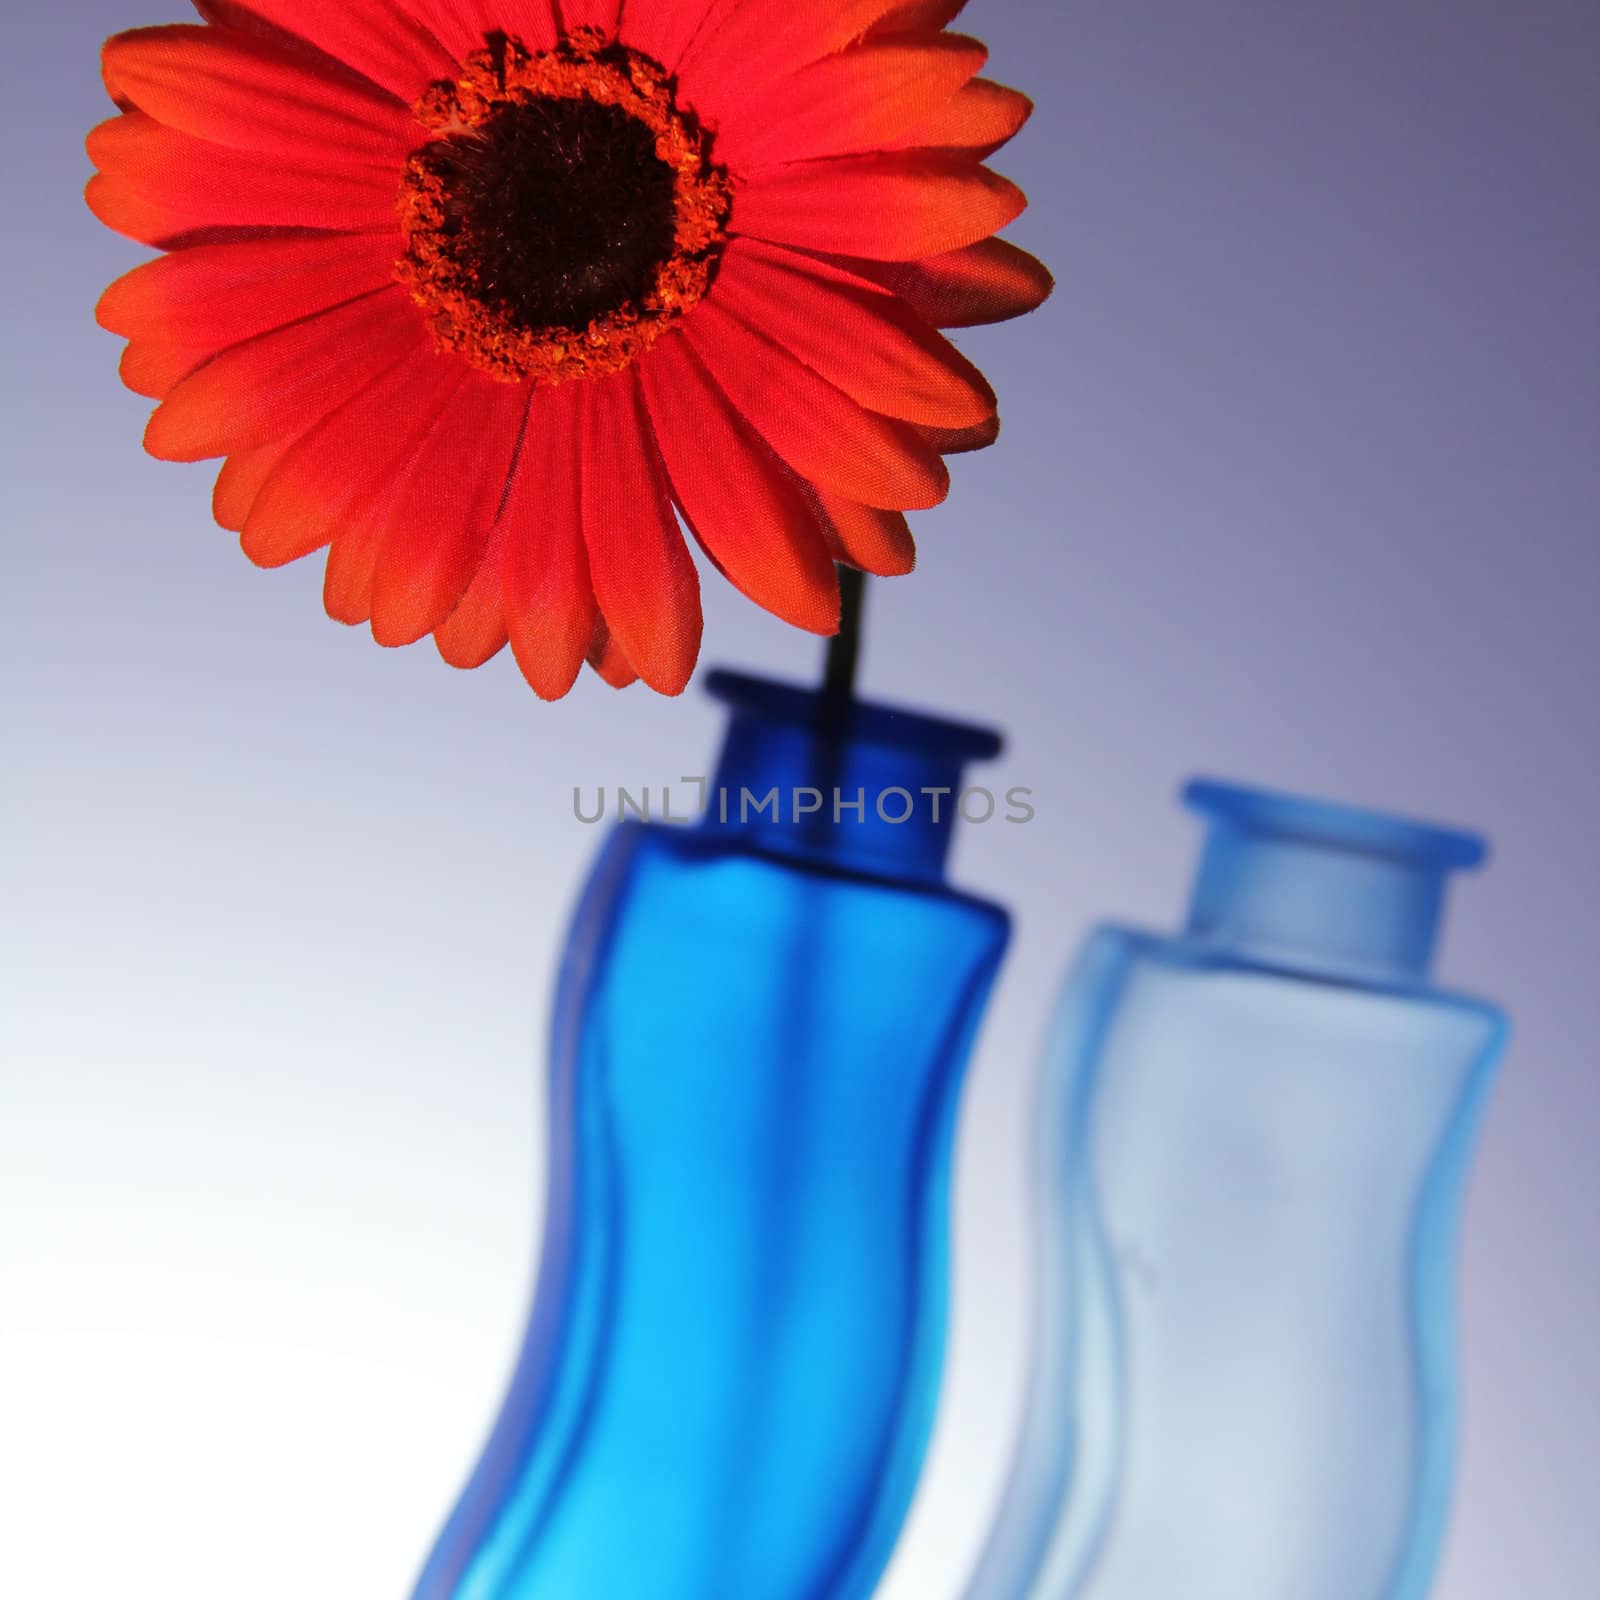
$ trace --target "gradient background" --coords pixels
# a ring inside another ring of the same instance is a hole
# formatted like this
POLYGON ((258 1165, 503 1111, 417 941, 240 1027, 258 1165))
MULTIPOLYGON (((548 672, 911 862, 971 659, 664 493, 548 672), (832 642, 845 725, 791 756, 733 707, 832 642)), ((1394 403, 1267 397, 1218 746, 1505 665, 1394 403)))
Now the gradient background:
MULTIPOLYGON (((1003 162, 1035 202, 1014 233, 1058 271, 1058 297, 1030 322, 964 336, 1004 398, 1001 446, 959 463, 950 504, 918 519, 921 571, 873 592, 868 690, 1009 725, 1012 747, 991 782, 1037 790, 1036 824, 966 829, 956 875, 1016 908, 1019 934, 972 1076, 960 1149, 958 1291, 949 1382, 929 1474, 883 1600, 953 1597, 990 1509, 1017 1401, 1025 1301, 1020 1148, 1030 1064, 1057 979, 1089 922, 1105 914, 1170 927, 1183 898, 1196 836, 1171 795, 1196 768, 1481 824, 1498 855, 1456 898, 1442 974, 1507 1002, 1519 1023, 1472 1186, 1465 1267, 1466 1447, 1441 1600, 1600 1593, 1600 1120, 1595 609, 1600 596, 1600 11, 1591 0, 974 2, 966 23, 994 45, 993 75, 1031 90, 1041 110, 1003 162)), ((140 257, 82 209, 82 133, 104 115, 95 50, 107 31, 180 16, 177 0, 77 0, 19 11, 6 26, 4 533, 5 907, 0 958, 0 1592, 34 1600, 401 1597, 481 1441, 520 1334, 540 1190, 536 1062, 562 923, 598 834, 571 819, 572 785, 659 783, 707 769, 719 719, 702 697, 616 696, 591 677, 561 706, 537 705, 507 661, 459 676, 425 647, 390 655, 321 616, 319 561, 258 573, 208 520, 209 471, 152 463, 137 443, 147 406, 116 384, 117 342, 90 321, 99 288, 140 257)), ((817 647, 709 584, 707 658, 805 677, 817 647)))

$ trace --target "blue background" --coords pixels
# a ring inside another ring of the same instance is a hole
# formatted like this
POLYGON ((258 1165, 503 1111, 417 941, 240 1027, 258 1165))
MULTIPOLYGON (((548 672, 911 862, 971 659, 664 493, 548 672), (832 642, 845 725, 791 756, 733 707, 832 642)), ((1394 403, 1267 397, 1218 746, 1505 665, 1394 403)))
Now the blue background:
MULTIPOLYGON (((1056 268, 1058 297, 1030 322, 962 337, 1001 391, 1007 428, 995 450, 959 461, 949 505, 917 519, 922 568, 873 592, 868 691, 1009 725, 1013 745, 992 781, 1036 790, 1036 822, 965 829, 957 878, 1015 908, 1019 937, 986 1028, 961 1135, 954 1355, 932 1463, 884 1600, 954 1596, 996 1491, 1021 1379, 1024 1088, 1057 978, 1090 921, 1105 914, 1170 927, 1184 894, 1196 832, 1171 803, 1179 779, 1200 768, 1483 825, 1498 856, 1457 894, 1442 972, 1509 1004, 1520 1028, 1491 1112, 1469 1207, 1465 1281, 1466 1447, 1441 1600, 1580 1596, 1600 1572, 1592 1483, 1600 1462, 1600 1078, 1597 1074, 1595 619, 1600 511, 1600 14, 1589 0, 1357 2, 975 0, 964 21, 1041 110, 1001 163, 1035 202, 1013 233, 1056 268)), ((659 784, 708 769, 720 717, 695 691, 675 704, 589 682, 557 708, 539 706, 505 660, 464 677, 423 648, 390 655, 321 616, 319 561, 263 575, 209 522, 209 471, 155 464, 138 447, 146 405, 116 384, 117 344, 89 316, 100 287, 140 257, 82 208, 82 133, 104 115, 95 50, 107 31, 181 15, 172 0, 79 0, 10 17, 0 67, 7 107, 3 566, 5 906, 0 942, 0 1590, 40 1599, 401 1595, 480 1444, 520 1333, 541 1184, 534 1072, 561 925, 598 834, 572 819, 572 786, 659 784)), ((708 659, 806 677, 817 647, 708 582, 708 659)))

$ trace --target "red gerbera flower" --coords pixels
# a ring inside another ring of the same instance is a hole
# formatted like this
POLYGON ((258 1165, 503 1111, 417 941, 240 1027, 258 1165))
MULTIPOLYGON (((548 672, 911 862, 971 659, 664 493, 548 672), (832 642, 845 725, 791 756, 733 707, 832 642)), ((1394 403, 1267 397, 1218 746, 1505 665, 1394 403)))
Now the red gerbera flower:
POLYGON ((937 504, 949 487, 942 455, 991 443, 998 429, 993 391, 937 329, 1005 319, 1038 305, 1050 280, 1036 260, 991 235, 1023 210, 1024 196, 982 164, 1027 118, 1027 99, 979 77, 984 47, 944 31, 963 0, 196 0, 205 24, 138 29, 107 42, 103 76, 121 114, 92 133, 89 205, 110 227, 168 252, 113 284, 98 309, 102 325, 130 339, 121 370, 130 388, 161 401, 145 436, 152 455, 181 462, 224 456, 214 510, 255 562, 274 567, 328 546, 328 613, 396 646, 433 634, 447 662, 476 667, 508 643, 540 696, 564 695, 587 656, 606 679, 678 693, 694 668, 701 630, 698 578, 677 518, 735 586, 786 622, 823 634, 838 628, 837 560, 883 575, 908 572, 915 558, 903 511, 937 504))

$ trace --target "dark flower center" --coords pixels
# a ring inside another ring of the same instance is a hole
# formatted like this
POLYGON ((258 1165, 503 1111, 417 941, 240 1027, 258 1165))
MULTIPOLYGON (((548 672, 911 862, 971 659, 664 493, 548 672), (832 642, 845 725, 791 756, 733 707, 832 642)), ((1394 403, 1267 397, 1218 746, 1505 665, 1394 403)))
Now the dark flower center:
POLYGON ((699 300, 707 290, 731 201, 727 180, 709 161, 709 138, 673 102, 669 81, 659 67, 588 30, 577 30, 551 52, 532 54, 504 38, 465 61, 461 79, 433 87, 418 107, 418 118, 436 134, 410 158, 399 199, 407 250, 396 270, 427 314, 438 341, 500 379, 553 382, 622 369, 699 300))
POLYGON ((528 328, 583 327, 599 316, 643 299, 674 247, 674 174, 656 155, 653 131, 618 107, 580 98, 506 105, 471 136, 444 141, 432 161, 449 190, 457 243, 476 268, 479 294, 528 328))

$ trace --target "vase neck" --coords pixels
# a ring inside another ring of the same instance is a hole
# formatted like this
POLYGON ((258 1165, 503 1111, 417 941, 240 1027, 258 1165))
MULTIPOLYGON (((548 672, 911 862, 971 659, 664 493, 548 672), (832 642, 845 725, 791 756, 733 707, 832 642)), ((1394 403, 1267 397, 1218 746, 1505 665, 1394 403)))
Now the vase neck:
POLYGON ((833 706, 816 693, 720 670, 707 676, 710 692, 731 707, 730 720, 706 814, 706 828, 812 861, 921 881, 942 882, 957 817, 966 762, 996 756, 1002 745, 993 731, 859 701, 833 706))
POLYGON ((1185 801, 1208 818, 1209 828, 1190 905, 1188 936, 1248 954, 1287 960, 1335 975, 1354 971, 1398 981, 1424 981, 1431 970, 1449 873, 1480 864, 1485 850, 1478 837, 1365 810, 1218 783, 1198 782, 1185 789, 1185 801))

